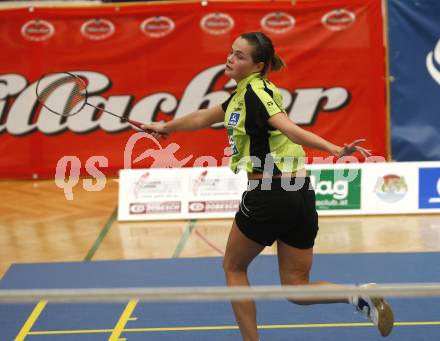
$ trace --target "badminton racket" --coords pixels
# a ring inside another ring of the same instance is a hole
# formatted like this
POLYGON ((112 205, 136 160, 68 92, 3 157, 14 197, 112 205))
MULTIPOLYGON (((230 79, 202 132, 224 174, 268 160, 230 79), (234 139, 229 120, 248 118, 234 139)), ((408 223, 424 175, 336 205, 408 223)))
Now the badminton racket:
POLYGON ((64 117, 69 117, 77 114, 87 105, 88 105, 100 111, 111 115, 120 119, 124 122, 127 122, 140 129, 149 133, 153 131, 142 128, 143 123, 121 116, 93 105, 87 102, 88 96, 87 85, 84 79, 78 76, 68 72, 60 72, 58 73, 50 73, 45 75, 37 82, 36 89, 36 96, 41 105, 51 112, 64 117), (67 95, 68 100, 64 101, 67 95), (53 95, 55 93, 58 95, 53 95))

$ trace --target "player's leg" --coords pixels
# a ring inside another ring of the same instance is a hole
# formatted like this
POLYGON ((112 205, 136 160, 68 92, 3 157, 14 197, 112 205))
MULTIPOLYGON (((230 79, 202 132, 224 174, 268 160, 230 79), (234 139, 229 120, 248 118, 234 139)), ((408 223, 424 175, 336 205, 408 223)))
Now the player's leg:
MULTIPOLYGON (((247 238, 239 229, 234 219, 234 221, 229 236, 226 248, 223 266, 228 286, 249 286, 249 282, 247 274, 248 267, 251 262, 265 247, 247 238)), ((256 317, 256 309, 254 300, 247 301, 233 301, 232 305, 234 313, 244 341, 258 341, 258 335, 256 317)))
MULTIPOLYGON (((280 279, 282 285, 332 285, 332 283, 323 281, 315 282, 310 282, 310 273, 313 261, 313 248, 303 249, 293 247, 279 240, 277 242, 277 251, 279 267, 280 279)), ((339 299, 331 299, 329 300, 290 300, 291 302, 303 305, 323 303, 348 303, 348 299, 343 300, 339 299)))

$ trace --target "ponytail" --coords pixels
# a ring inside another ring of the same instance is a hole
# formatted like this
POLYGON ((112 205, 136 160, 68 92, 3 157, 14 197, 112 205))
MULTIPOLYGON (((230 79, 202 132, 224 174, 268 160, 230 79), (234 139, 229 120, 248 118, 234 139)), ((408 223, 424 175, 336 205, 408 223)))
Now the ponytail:
POLYGON ((286 67, 286 65, 285 63, 280 56, 276 53, 274 53, 271 59, 270 63, 271 65, 270 69, 274 71, 277 71, 282 69, 286 67))

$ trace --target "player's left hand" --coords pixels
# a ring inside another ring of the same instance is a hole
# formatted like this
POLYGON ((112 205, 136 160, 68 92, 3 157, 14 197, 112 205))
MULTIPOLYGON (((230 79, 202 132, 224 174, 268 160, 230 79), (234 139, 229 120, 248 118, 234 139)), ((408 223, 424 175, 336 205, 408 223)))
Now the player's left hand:
POLYGON ((366 139, 358 139, 348 144, 344 144, 344 147, 341 148, 338 154, 338 157, 341 157, 353 154, 357 151, 361 153, 363 157, 367 157, 372 155, 370 150, 369 150, 358 145, 366 141, 366 139))

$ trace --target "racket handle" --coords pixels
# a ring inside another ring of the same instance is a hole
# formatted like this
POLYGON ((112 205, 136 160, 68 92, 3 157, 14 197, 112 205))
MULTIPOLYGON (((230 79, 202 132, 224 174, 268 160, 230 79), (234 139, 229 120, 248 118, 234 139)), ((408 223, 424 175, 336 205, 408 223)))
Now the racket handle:
POLYGON ((136 121, 129 119, 127 119, 127 123, 128 122, 133 125, 140 129, 142 129, 143 123, 139 122, 140 121, 136 121))
POLYGON ((149 129, 145 129, 141 127, 144 125, 142 122, 141 122, 129 119, 127 119, 127 123, 128 122, 134 126, 148 133, 150 133, 153 131, 149 129))
MULTIPOLYGON (((128 122, 134 126, 149 134, 155 133, 155 131, 154 130, 142 128, 143 125, 145 125, 141 122, 129 119, 127 119, 127 123, 128 122)), ((162 136, 166 136, 168 134, 161 134, 162 136)))

